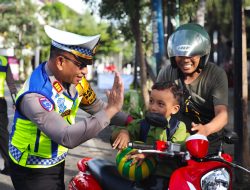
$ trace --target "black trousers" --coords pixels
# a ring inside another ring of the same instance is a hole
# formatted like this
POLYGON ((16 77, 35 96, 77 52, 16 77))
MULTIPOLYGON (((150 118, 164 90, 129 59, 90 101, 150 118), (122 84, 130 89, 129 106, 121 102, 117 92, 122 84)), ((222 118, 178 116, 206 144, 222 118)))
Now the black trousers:
POLYGON ((64 171, 65 161, 55 166, 48 168, 28 168, 20 166, 16 164, 12 161, 10 161, 11 177, 12 182, 15 189, 16 190, 65 190, 64 179, 64 171))
POLYGON ((7 168, 9 164, 8 147, 9 136, 8 127, 8 122, 7 107, 7 103, 5 99, 4 98, 0 98, 0 150, 1 156, 2 156, 4 160, 4 164, 6 168, 7 168))

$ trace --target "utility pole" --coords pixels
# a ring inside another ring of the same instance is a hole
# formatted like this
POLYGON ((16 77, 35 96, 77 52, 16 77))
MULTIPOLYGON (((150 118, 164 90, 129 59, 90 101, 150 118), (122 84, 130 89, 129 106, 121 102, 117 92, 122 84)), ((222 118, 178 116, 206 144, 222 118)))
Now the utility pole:
MULTIPOLYGON (((243 164, 245 167, 249 159, 249 148, 248 144, 249 140, 248 138, 247 117, 247 100, 248 102, 246 84, 247 79, 246 68, 246 64, 245 57, 246 55, 244 51, 246 51, 245 44, 246 42, 243 37, 243 29, 242 19, 243 15, 242 4, 242 0, 233 0, 233 27, 234 41, 233 39, 234 45, 234 86, 234 129, 237 133, 239 137, 239 140, 235 146, 234 150, 234 154, 236 162, 242 164, 243 164)), ((242 171, 238 170, 235 170, 235 179, 236 183, 240 184, 244 184, 244 177, 242 171)))

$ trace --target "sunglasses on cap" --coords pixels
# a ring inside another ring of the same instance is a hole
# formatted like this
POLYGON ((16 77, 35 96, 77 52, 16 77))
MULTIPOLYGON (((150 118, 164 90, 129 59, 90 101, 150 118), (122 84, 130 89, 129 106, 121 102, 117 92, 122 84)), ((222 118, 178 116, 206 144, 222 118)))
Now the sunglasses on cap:
POLYGON ((73 63, 75 64, 73 65, 76 65, 79 69, 83 69, 83 68, 87 67, 88 64, 81 61, 82 62, 74 60, 64 55, 60 55, 63 57, 67 60, 68 60, 73 63))

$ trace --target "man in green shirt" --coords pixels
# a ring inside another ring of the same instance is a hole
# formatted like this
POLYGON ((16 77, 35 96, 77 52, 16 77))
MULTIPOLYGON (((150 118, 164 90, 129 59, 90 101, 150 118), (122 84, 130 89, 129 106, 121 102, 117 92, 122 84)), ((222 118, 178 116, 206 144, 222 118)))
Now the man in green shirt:
POLYGON ((217 140, 219 136, 219 133, 228 122, 228 82, 226 74, 224 70, 216 65, 208 61, 210 53, 211 47, 210 39, 208 34, 204 28, 197 24, 189 23, 180 26, 169 38, 167 49, 171 64, 164 66, 159 73, 157 81, 171 81, 181 86, 184 92, 184 100, 185 98, 183 109, 180 110, 180 120, 184 121, 190 133, 198 133, 207 136, 210 143, 210 152, 214 153, 219 146, 219 142, 217 140))

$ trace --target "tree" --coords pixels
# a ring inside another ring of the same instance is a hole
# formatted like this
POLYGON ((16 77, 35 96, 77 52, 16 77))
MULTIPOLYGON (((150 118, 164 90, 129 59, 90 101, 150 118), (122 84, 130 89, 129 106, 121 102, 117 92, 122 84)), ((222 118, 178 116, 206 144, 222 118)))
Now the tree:
POLYGON ((205 11, 206 1, 204 0, 200 0, 199 3, 198 10, 197 8, 197 13, 196 22, 202 26, 204 26, 205 22, 205 11))
MULTIPOLYGON (((140 0, 136 1, 132 0, 103 0, 100 6, 100 13, 102 17, 106 17, 107 19, 114 20, 115 25, 119 25, 119 29, 124 33, 126 38, 130 40, 134 39, 136 46, 136 57, 135 61, 139 63, 140 69, 140 87, 144 102, 146 108, 147 108, 149 99, 147 84, 147 69, 145 59, 145 52, 143 43, 145 38, 147 38, 145 27, 143 24, 148 23, 148 11, 146 16, 144 16, 145 10, 149 10, 150 5, 150 1, 146 1, 140 0)), ((146 39, 150 42, 151 40, 146 39)))
MULTIPOLYGON (((60 29, 75 33, 82 35, 92 35, 101 34, 100 46, 98 46, 98 52, 97 57, 105 56, 119 52, 123 51, 127 53, 125 46, 121 44, 123 43, 120 38, 121 35, 118 35, 119 31, 113 29, 112 25, 108 22, 104 21, 97 22, 95 17, 88 11, 83 14, 78 14, 60 2, 54 3, 48 3, 42 8, 40 12, 44 19, 46 23, 60 29)), ((48 46, 49 42, 47 38, 43 40, 45 45, 48 46)), ((131 54, 125 54, 129 57, 131 57, 131 54)))
MULTIPOLYGON (((8 1, 8 4, 4 4, 8 7, 6 9, 1 11, 0 34, 0 35, 4 37, 4 47, 6 48, 13 47, 20 50, 24 48, 25 47, 29 47, 33 48, 36 47, 37 43, 37 38, 39 38, 39 36, 32 34, 37 33, 37 32, 40 28, 40 26, 35 15, 37 11, 37 7, 36 5, 31 3, 30 0, 22 0, 18 1, 8 1), (15 15, 19 15, 18 17, 15 15)), ((0 1, 1 5, 4 6, 3 2, 6 2, 4 1, 0 1)))
MULTIPOLYGON (((36 15, 37 9, 37 5, 33 4, 30 0, 23 0, 15 1, 11 0, 6 3, 6 1, 0 1, 0 5, 4 8, 1 11, 0 34, 3 38, 3 48, 15 48, 15 56, 20 59, 25 60, 24 64, 24 68, 30 66, 32 54, 23 54, 23 49, 31 50, 27 52, 32 53, 32 49, 36 47, 38 43, 38 39, 41 37, 39 32, 41 27, 38 22, 36 15)), ((27 69, 24 69, 24 78, 26 78, 29 73, 27 73, 27 69)))
MULTIPOLYGON (((125 44, 129 47, 131 45, 120 40, 118 33, 119 31, 111 29, 110 23, 103 21, 97 22, 93 15, 87 11, 82 15, 78 14, 63 4, 59 2, 52 3, 48 2, 42 7, 31 2, 31 0, 20 0, 16 1, 12 0, 6 1, 0 0, 0 16, 1 20, 0 25, 0 35, 4 40, 4 48, 15 48, 15 56, 19 59, 25 60, 24 70, 25 72, 31 61, 33 55, 25 56, 21 53, 23 49, 30 49, 31 53, 38 45, 42 47, 41 56, 41 60, 47 60, 50 44, 50 40, 45 33, 43 29, 43 24, 48 24, 57 28, 84 35, 93 35, 100 34, 102 36, 97 56, 106 55, 122 51, 127 52, 125 44), (38 20, 42 20, 42 22, 38 22, 38 20)), ((131 53, 126 53, 127 58, 131 57, 131 53)), ((29 74, 26 71, 24 78, 29 74)))

